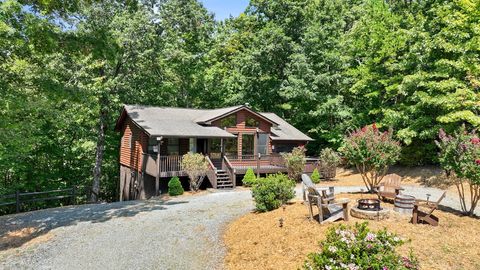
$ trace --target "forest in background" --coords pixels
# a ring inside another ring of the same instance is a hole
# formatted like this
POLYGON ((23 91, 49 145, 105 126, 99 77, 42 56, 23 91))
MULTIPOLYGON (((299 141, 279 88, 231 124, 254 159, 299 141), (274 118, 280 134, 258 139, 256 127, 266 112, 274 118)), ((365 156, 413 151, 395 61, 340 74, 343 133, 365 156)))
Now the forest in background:
POLYGON ((248 103, 256 110, 275 112, 316 140, 308 145, 308 155, 317 155, 322 146, 339 147, 347 131, 375 122, 380 129, 393 128, 396 138, 403 143, 401 165, 418 165, 436 163, 437 151, 434 142, 441 127, 450 133, 464 124, 471 130, 480 126, 480 0, 380 0, 252 0, 243 14, 219 22, 196 0, 68 1, 7 0, 0 3, 0 195, 18 191, 40 191, 75 186, 98 195, 98 200, 109 201, 117 200, 119 135, 113 129, 123 103, 176 107, 211 108, 248 103))

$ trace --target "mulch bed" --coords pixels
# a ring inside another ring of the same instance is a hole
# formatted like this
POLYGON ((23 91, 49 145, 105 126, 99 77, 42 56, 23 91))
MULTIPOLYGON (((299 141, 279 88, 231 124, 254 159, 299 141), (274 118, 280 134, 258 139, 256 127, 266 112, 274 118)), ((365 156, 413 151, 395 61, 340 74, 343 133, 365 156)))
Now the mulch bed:
MULTIPOLYGON (((318 242, 324 239, 326 230, 335 224, 346 223, 342 221, 331 224, 321 225, 308 219, 308 208, 300 202, 294 202, 282 208, 266 213, 250 213, 236 220, 230 224, 225 232, 224 239, 228 251, 225 262, 228 269, 296 269, 301 268, 308 253, 319 250, 318 242), (283 227, 279 227, 279 218, 284 220, 283 227)), ((392 211, 390 218, 382 221, 369 221, 370 228, 377 230, 385 227, 390 231, 411 240, 398 249, 401 254, 407 255, 411 248, 418 258, 422 269, 480 269, 480 250, 477 245, 480 241, 480 219, 462 216, 457 213, 436 210, 435 214, 440 218, 440 225, 436 227, 421 224, 415 225, 409 223, 411 216, 403 216, 392 211)), ((338 194, 338 198, 352 198, 351 206, 360 197, 365 198, 372 195, 348 194, 338 194)), ((349 224, 365 221, 350 216, 349 224)), ((393 205, 386 203, 382 203, 382 207, 393 207, 393 205)))

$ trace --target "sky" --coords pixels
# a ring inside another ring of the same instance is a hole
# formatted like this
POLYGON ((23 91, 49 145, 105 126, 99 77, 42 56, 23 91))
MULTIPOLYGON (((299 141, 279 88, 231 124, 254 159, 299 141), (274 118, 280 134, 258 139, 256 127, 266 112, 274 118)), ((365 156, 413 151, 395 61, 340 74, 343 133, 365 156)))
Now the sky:
POLYGON ((209 11, 215 14, 215 19, 219 21, 227 18, 231 15, 235 17, 242 13, 248 5, 249 0, 200 0, 209 11))

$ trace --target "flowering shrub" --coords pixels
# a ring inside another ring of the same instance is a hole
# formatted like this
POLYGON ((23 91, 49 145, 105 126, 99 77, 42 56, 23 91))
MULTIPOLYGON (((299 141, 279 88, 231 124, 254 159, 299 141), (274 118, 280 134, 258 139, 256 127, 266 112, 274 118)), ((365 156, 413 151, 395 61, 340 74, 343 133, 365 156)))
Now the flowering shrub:
POLYGON ((450 184, 454 184, 457 188, 460 199, 462 211, 469 215, 473 215, 476 207, 480 198, 480 140, 475 132, 468 133, 463 125, 460 131, 451 136, 446 134, 444 130, 439 130, 439 140, 435 142, 440 149, 439 157, 439 161, 445 171, 450 184), (471 194, 469 200, 466 200, 465 184, 466 182, 470 190, 467 194, 471 194), (471 201, 469 207, 467 207, 467 201, 471 201))
POLYGON ((242 180, 243 185, 247 187, 248 187, 252 186, 257 179, 255 174, 252 168, 248 168, 245 174, 243 179, 242 180))
POLYGON ((397 269, 401 270, 410 269, 419 269, 417 261, 411 253, 408 257, 402 257, 395 252, 395 248, 403 244, 404 240, 394 234, 389 233, 385 229, 377 232, 370 231, 368 227, 366 222, 361 224, 357 224, 353 227, 342 225, 330 228, 327 232, 327 236, 325 240, 320 243, 321 250, 317 253, 310 253, 304 264, 304 269, 322 269, 330 270, 343 269, 356 270, 371 269, 390 270, 397 269))
POLYGON ((254 199, 256 205, 256 209, 261 212, 270 211, 279 208, 283 204, 287 202, 295 196, 294 187, 295 189, 295 182, 290 179, 284 174, 278 173, 279 174, 269 175, 265 178, 261 178, 254 182, 252 189, 252 195, 254 199))
POLYGON ((375 124, 371 126, 367 126, 353 132, 346 136, 344 144, 340 150, 349 163, 355 166, 360 173, 365 184, 368 190, 372 191, 373 187, 377 186, 386 174, 389 166, 393 164, 399 159, 401 148, 400 144, 393 139, 391 130, 380 133, 375 124))
POLYGON ((320 183, 320 173, 319 173, 317 168, 315 168, 311 175, 311 179, 313 183, 317 184, 320 183))
POLYGON ((304 170, 306 161, 305 160, 305 148, 303 147, 296 147, 289 153, 282 153, 282 157, 284 158, 286 167, 287 167, 288 173, 290 178, 296 180, 296 181, 300 180, 301 175, 304 170))

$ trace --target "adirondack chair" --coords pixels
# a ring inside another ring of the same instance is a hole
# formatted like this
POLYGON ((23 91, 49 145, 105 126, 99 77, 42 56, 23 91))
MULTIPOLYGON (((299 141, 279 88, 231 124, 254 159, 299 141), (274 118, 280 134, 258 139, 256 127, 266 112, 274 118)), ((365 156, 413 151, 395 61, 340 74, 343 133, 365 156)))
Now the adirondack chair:
POLYGON ((335 196, 334 195, 334 187, 317 187, 313 182, 310 177, 306 174, 302 174, 301 179, 302 177, 302 190, 304 203, 308 201, 307 191, 309 187, 314 188, 320 195, 321 193, 323 197, 326 202, 329 203, 334 200, 335 196))
POLYGON ((389 174, 384 177, 382 181, 378 186, 374 187, 374 191, 378 194, 379 199, 384 200, 388 198, 389 199, 395 199, 396 195, 398 195, 403 188, 399 185, 401 185, 401 176, 400 176, 396 174, 389 174))
POLYGON ((446 195, 446 190, 439 198, 436 202, 428 201, 430 200, 421 200, 417 199, 414 206, 413 212, 412 223, 414 224, 421 223, 425 223, 429 224, 433 226, 438 226, 439 222, 439 218, 433 215, 433 212, 437 209, 438 209, 440 203, 446 195), (421 210, 420 207, 425 209, 425 211, 421 210))
POLYGON ((308 193, 307 195, 308 199, 307 201, 309 206, 310 220, 313 220, 313 205, 317 206, 318 211, 319 223, 322 224, 335 221, 341 219, 348 221, 348 207, 349 199, 341 199, 337 201, 332 201, 327 203, 326 199, 316 189, 312 187, 307 188, 308 193))

